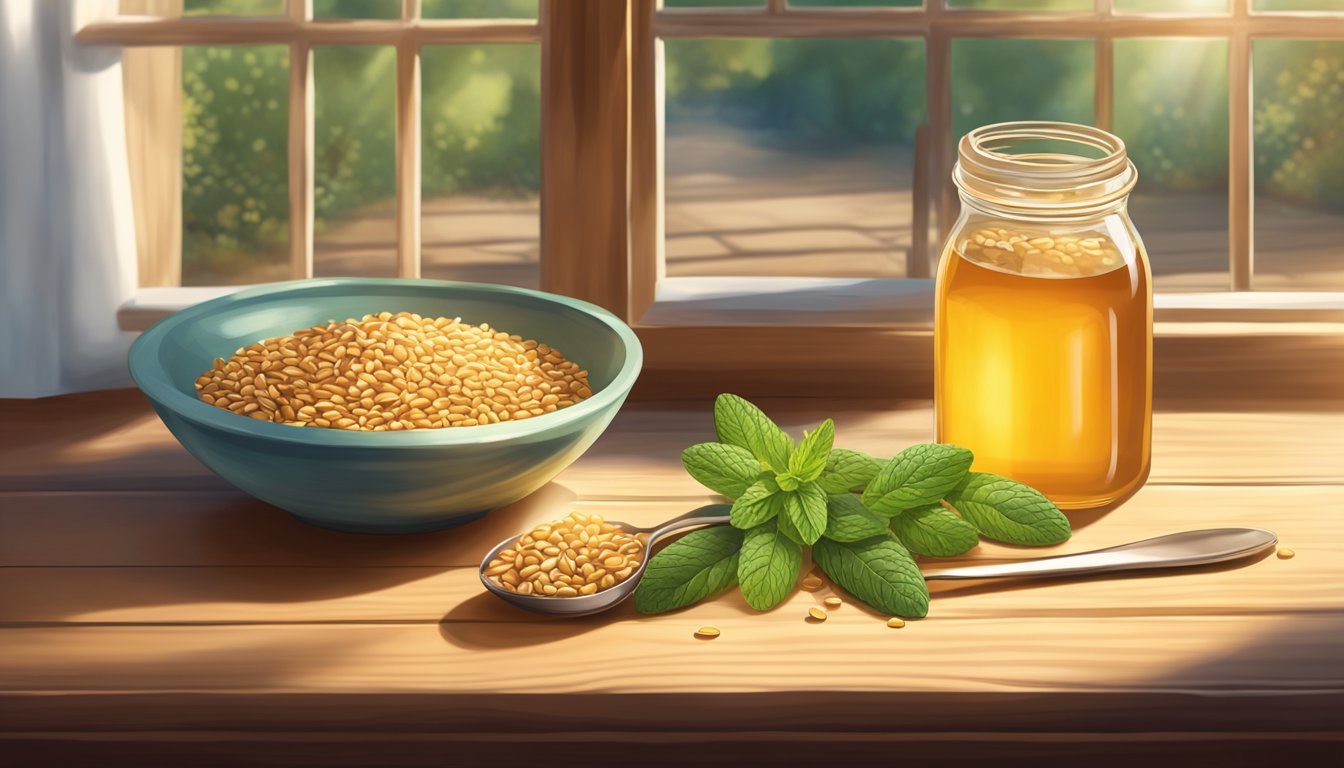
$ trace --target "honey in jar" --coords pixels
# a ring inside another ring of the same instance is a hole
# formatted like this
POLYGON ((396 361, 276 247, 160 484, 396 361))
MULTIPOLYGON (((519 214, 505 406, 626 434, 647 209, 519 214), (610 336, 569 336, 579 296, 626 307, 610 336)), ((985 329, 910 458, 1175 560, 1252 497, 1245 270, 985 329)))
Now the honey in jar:
POLYGON ((1098 508, 1126 497, 1146 480, 1150 461, 1151 407, 1151 294, 1147 257, 1125 210, 1135 173, 1118 138, 1093 128, 1055 123, 1009 123, 977 129, 962 140, 955 174, 963 209, 945 248, 937 280, 935 398, 937 440, 970 448, 975 453, 975 470, 999 473, 1037 488, 1063 509, 1098 508))

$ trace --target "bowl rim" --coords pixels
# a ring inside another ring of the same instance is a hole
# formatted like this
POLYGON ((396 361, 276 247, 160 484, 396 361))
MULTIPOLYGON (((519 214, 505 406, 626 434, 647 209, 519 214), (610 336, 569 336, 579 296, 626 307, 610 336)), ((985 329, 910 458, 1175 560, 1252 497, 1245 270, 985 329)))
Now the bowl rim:
POLYGON ((479 445, 555 431, 589 418, 626 397, 642 369, 643 348, 634 330, 608 310, 579 299, 526 288, 493 284, 413 278, 308 278, 246 288, 176 311, 151 326, 132 343, 127 360, 133 381, 149 399, 194 424, 242 436, 299 444, 324 446, 401 447, 463 445, 479 445), (527 420, 485 425, 377 432, 295 426, 243 417, 216 407, 177 389, 157 361, 164 340, 177 327, 232 305, 320 289, 376 286, 432 287, 463 289, 486 294, 516 295, 577 310, 599 321, 614 332, 626 350, 625 361, 607 386, 577 404, 527 420))

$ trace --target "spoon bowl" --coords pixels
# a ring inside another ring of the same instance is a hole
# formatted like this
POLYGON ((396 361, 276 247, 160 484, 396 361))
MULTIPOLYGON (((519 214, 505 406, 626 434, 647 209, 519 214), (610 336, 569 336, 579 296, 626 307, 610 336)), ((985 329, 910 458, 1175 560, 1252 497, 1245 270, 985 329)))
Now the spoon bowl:
POLYGON ((609 588, 590 595, 567 597, 524 595, 504 589, 492 578, 485 575, 488 566, 502 551, 516 544, 522 534, 504 540, 491 549, 482 560, 479 571, 481 581, 487 590, 511 604, 538 613, 559 616, 574 617, 594 614, 610 609, 627 598, 633 593, 649 562, 653 544, 670 533, 690 528, 729 523, 730 504, 713 504, 704 506, 654 527, 640 528, 618 521, 606 521, 612 525, 619 526, 626 534, 648 534, 640 563, 627 579, 609 588))

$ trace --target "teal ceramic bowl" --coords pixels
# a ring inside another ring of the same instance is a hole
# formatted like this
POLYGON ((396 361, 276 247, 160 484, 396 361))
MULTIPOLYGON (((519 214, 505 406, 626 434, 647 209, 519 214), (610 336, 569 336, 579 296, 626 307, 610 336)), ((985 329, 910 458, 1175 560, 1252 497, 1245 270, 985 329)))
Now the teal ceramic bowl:
POLYGON ((643 351, 633 331, 608 311, 582 301, 536 291, 496 285, 401 279, 321 279, 269 285, 241 291, 176 312, 138 337, 129 354, 131 374, 170 431, 193 456, 236 487, 315 525, 356 532, 400 533, 439 529, 462 524, 533 493, 581 455, 602 433, 625 400, 640 371, 643 351), (480 426, 389 432, 361 432, 285 425, 251 419, 207 404, 196 397, 193 381, 219 357, 228 358, 240 347, 312 325, 385 311, 456 317, 550 344, 589 372, 593 396, 577 404, 530 420, 480 426))

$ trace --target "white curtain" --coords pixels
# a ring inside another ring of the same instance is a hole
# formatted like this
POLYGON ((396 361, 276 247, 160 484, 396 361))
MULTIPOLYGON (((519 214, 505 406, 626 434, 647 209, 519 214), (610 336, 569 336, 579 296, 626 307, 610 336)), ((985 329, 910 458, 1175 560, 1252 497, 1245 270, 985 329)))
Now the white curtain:
POLYGON ((126 353, 132 336, 118 331, 115 311, 131 294, 135 281, 135 242, 126 156, 119 49, 77 45, 72 33, 84 22, 115 13, 116 0, 0 0, 0 397, 37 397, 127 384, 126 353))

